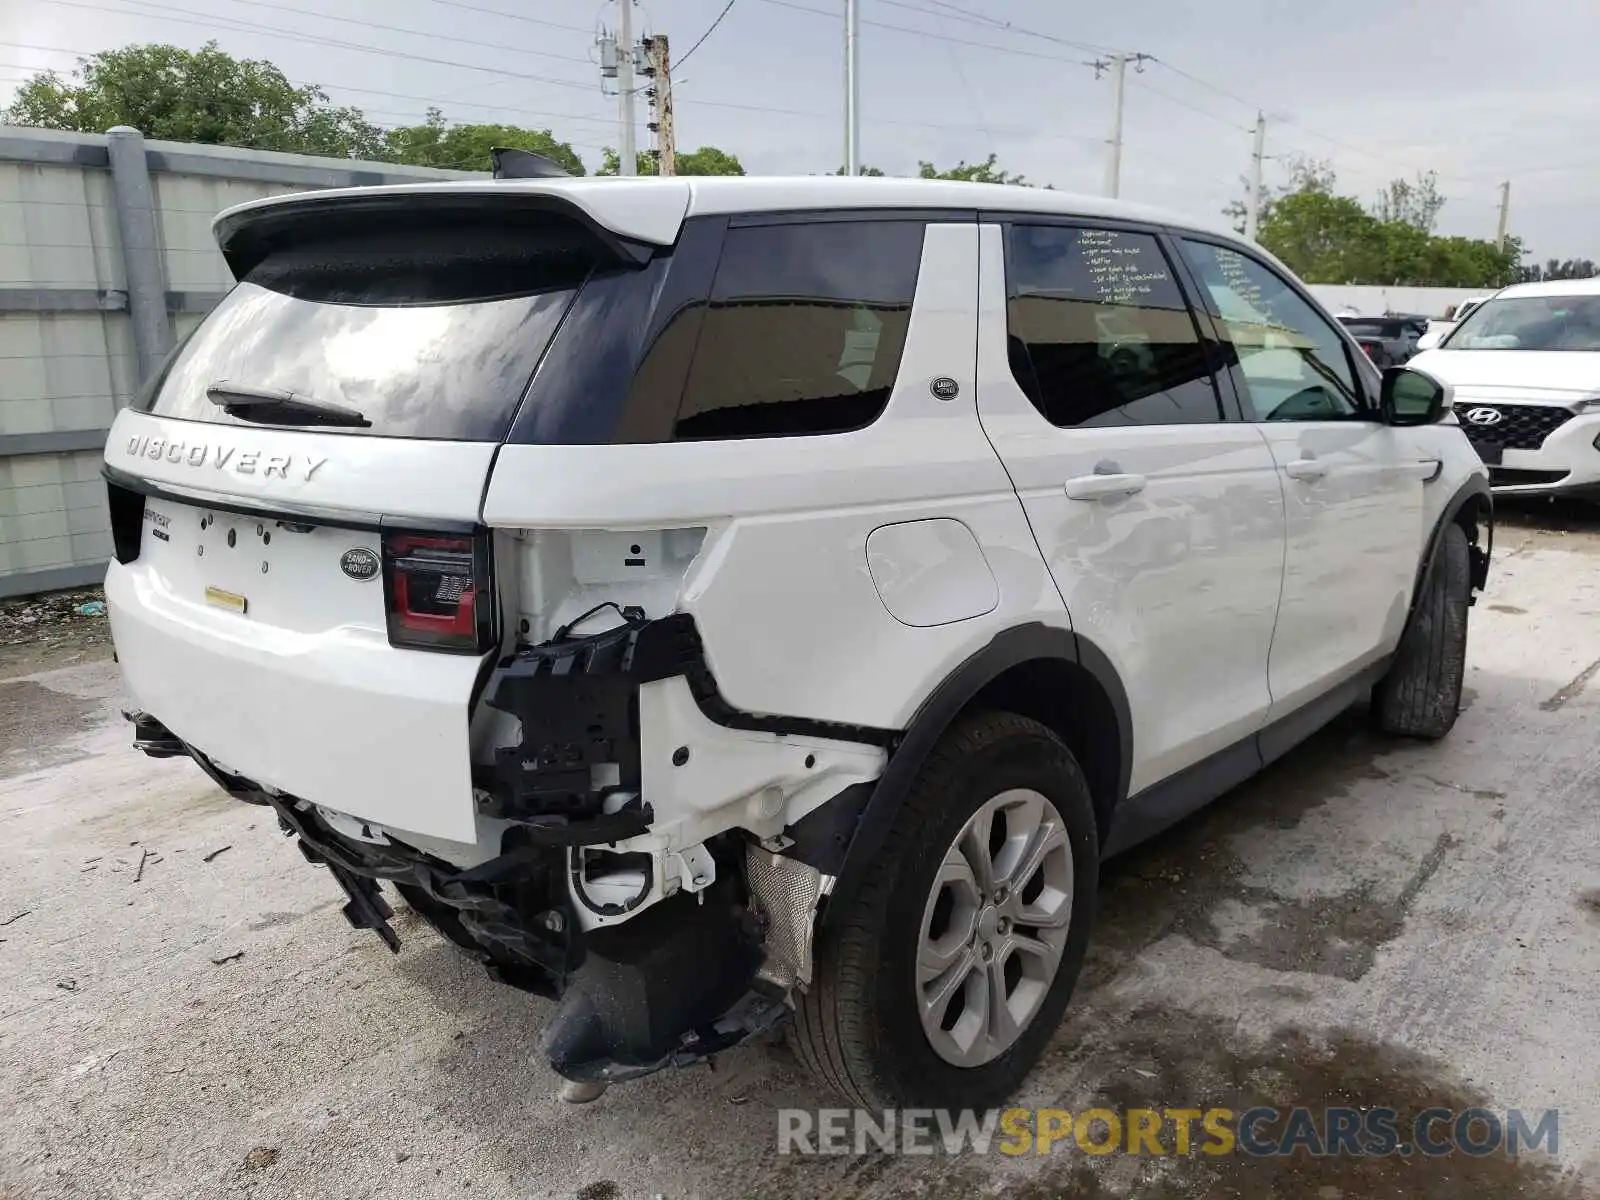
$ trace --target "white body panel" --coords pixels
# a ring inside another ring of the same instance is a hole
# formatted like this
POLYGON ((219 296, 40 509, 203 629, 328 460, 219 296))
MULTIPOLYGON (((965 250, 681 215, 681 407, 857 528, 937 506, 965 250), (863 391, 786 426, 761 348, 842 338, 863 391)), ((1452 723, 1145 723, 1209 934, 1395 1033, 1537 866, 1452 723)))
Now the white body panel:
POLYGON ((1268 445, 1282 477, 1287 517, 1282 597, 1272 642, 1269 675, 1273 720, 1290 713, 1393 650, 1404 628, 1419 560, 1429 529, 1424 527, 1423 481, 1438 472, 1437 463, 1417 458, 1408 432, 1371 422, 1351 421, 1263 422, 1254 425, 1268 445))
POLYGON ((349 514, 385 514, 435 520, 476 521, 479 499, 497 447, 490 443, 397 439, 181 421, 124 408, 119 414, 108 437, 105 462, 114 469, 129 472, 203 504, 209 499, 258 504, 278 510, 337 511, 349 514))
POLYGON ((1045 420, 1015 382, 1008 357, 1001 229, 982 228, 984 254, 980 287, 979 394, 984 428, 1011 474, 1077 632, 1090 640, 1110 659, 1125 687, 1134 726, 1130 790, 1135 792, 1259 730, 1270 707, 1266 668, 1283 573, 1284 503, 1271 454, 1255 428, 1239 423, 1084 429, 1059 429, 1045 420), (1142 488, 1135 495, 1071 498, 1067 482, 1093 476, 1098 468, 1141 478, 1142 488))
POLYGON ((397 649, 388 644, 382 579, 350 579, 340 569, 340 557, 350 549, 380 550, 376 532, 320 526, 315 515, 327 512, 473 521, 495 447, 491 444, 425 442, 178 421, 124 409, 107 442, 108 465, 142 476, 188 502, 147 499, 141 554, 132 564, 111 563, 106 580, 108 603, 123 676, 136 699, 179 737, 229 769, 256 782, 386 826, 466 844, 477 839, 470 780, 469 707, 480 665, 478 657, 397 649), (209 499, 306 515, 311 531, 207 507, 209 499), (243 613, 207 601, 207 588, 245 598, 243 613))
POLYGON ((981 547, 969 528, 958 521, 938 518, 881 526, 869 535, 866 549, 869 571, 884 607, 898 620, 913 627, 926 627, 975 618, 994 610, 999 600, 998 587, 981 547))
MULTIPOLYGON (((208 604, 196 574, 159 553, 145 553, 134 564, 109 566, 106 592, 121 669, 139 705, 159 717, 178 736, 228 769, 260 783, 390 827, 470 844, 477 838, 470 786, 467 707, 480 662, 474 657, 394 650, 387 641, 380 582, 355 583, 338 576, 338 554, 357 542, 322 529, 300 537, 322 542, 337 581, 365 591, 340 615, 327 611, 319 629, 292 629, 270 624, 261 616, 227 611, 208 604)), ((200 512, 152 502, 177 523, 197 527, 200 512)), ((293 586, 292 568, 306 556, 273 555, 281 582, 293 586)))
POLYGON ((977 327, 972 301, 978 238, 972 225, 933 225, 928 230, 900 375, 884 414, 866 430, 823 436, 645 445, 502 447, 485 500, 484 521, 497 528, 637 528, 706 525, 711 530, 676 599, 679 608, 695 615, 710 667, 726 700, 739 709, 891 729, 902 729, 936 684, 1000 630, 1034 620, 1065 627, 1067 615, 1043 565, 1009 479, 978 424, 974 386, 977 327), (882 602, 867 563, 867 540, 880 525, 941 517, 965 524, 981 545, 999 595, 980 618, 913 627, 895 618, 882 602), (929 388, 942 375, 958 382, 957 398, 941 402, 929 388))

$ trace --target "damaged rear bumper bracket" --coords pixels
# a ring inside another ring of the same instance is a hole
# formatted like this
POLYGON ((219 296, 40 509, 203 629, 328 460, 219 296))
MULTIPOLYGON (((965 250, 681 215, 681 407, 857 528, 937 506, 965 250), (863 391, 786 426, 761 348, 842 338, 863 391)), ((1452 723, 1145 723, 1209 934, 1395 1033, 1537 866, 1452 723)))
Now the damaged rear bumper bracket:
POLYGON ((563 638, 521 649, 501 662, 486 687, 486 704, 516 717, 522 727, 519 744, 497 750, 493 770, 478 774, 479 806, 485 815, 524 823, 550 837, 565 829, 564 845, 599 845, 649 830, 649 807, 642 802, 638 689, 642 685, 682 675, 698 708, 711 722, 730 728, 889 746, 898 735, 893 731, 810 719, 756 714, 737 710, 723 698, 709 668, 693 615, 681 613, 653 620, 626 609, 623 624, 592 636, 563 638))

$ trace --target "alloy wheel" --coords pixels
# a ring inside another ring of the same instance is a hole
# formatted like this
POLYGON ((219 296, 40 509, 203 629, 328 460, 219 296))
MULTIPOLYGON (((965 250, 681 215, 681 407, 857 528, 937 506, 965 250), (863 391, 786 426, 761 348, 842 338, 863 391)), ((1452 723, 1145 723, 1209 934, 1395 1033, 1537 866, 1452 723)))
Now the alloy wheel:
POLYGON ((1040 1009, 1057 974, 1071 918, 1074 868, 1065 822, 1048 798, 1032 789, 1012 789, 988 799, 966 822, 942 858, 922 915, 916 970, 916 1001, 925 1034, 938 1056, 959 1067, 977 1067, 1000 1056, 1015 1043, 1040 1009))

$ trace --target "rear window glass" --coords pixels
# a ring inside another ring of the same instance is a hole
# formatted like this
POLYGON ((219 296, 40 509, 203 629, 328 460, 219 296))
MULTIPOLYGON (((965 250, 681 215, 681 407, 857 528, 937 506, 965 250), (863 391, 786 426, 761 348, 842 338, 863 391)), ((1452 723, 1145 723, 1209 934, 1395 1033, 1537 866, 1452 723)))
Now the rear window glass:
POLYGON ((305 414, 279 409, 269 414, 270 424, 313 427, 322 432, 465 441, 498 441, 504 436, 533 372, 579 288, 600 260, 599 248, 572 222, 553 220, 545 227, 407 230, 406 236, 348 234, 320 242, 301 239, 258 262, 173 355, 161 376, 135 403, 158 415, 219 424, 250 425, 248 405, 226 410, 207 393, 217 385, 283 394, 358 412, 370 425, 324 424, 305 414))
POLYGON ((771 437, 842 432, 870 425, 885 409, 902 359, 919 269, 924 229, 923 221, 836 221, 729 228, 686 380, 674 434, 680 440, 771 437))

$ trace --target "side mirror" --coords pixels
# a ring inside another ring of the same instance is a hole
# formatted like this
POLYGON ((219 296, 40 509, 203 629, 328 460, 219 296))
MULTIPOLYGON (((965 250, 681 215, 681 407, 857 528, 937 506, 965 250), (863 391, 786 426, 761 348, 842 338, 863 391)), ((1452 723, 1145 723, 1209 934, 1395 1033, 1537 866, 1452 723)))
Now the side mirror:
POLYGON ((1383 370, 1380 410, 1383 423, 1393 426, 1417 426, 1437 422, 1451 405, 1453 398, 1451 387, 1418 370, 1406 367, 1391 367, 1383 370))

